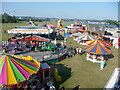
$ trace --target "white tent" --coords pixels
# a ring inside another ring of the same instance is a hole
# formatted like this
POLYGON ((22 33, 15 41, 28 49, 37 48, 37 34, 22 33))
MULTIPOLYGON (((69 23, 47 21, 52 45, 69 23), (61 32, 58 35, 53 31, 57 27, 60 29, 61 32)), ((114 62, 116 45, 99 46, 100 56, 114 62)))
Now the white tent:
POLYGON ((74 40, 78 37, 85 35, 86 34, 84 34, 80 32, 76 33, 75 33, 71 35, 74 39, 74 40))
POLYGON ((83 40, 85 41, 88 40, 96 40, 97 38, 91 35, 83 35, 75 39, 78 43, 83 40))
POLYGON ((85 35, 83 33, 79 32, 77 33, 75 33, 70 36, 78 36, 85 35))
POLYGON ((113 43, 112 43, 115 48, 119 48, 118 39, 119 38, 114 38, 113 43))

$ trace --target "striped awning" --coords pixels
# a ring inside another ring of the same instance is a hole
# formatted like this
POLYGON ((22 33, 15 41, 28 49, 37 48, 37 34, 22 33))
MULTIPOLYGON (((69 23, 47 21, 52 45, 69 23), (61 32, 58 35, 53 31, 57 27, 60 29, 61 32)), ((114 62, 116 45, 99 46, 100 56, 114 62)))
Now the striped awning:
POLYGON ((93 54, 102 55, 106 55, 111 53, 111 50, 107 48, 106 47, 101 45, 97 43, 98 44, 91 45, 84 48, 85 51, 90 53, 93 54))

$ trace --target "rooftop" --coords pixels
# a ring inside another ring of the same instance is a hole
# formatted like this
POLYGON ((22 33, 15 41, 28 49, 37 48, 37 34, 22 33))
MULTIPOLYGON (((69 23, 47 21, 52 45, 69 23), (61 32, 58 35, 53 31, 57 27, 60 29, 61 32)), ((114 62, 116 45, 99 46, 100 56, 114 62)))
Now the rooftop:
POLYGON ((47 29, 47 27, 43 27, 35 26, 19 26, 21 27, 16 27, 14 28, 21 29, 47 29))

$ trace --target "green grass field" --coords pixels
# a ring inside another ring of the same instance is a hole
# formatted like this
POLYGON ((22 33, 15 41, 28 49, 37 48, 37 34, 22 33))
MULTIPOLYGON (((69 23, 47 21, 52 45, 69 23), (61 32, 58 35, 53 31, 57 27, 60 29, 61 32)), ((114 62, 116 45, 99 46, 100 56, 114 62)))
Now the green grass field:
POLYGON ((19 26, 25 26, 29 24, 26 22, 21 22, 19 23, 2 23, 2 40, 4 41, 8 39, 8 38, 14 36, 12 35, 7 34, 9 33, 4 33, 5 30, 13 29, 14 27, 19 26))
MULTIPOLYGON (((59 87, 65 86, 65 88, 73 88, 77 86, 78 85, 80 85, 81 88, 103 88, 107 82, 111 75, 114 69, 118 67, 118 49, 116 49, 113 47, 111 47, 112 53, 114 57, 109 59, 108 61, 107 59, 107 64, 103 70, 101 72, 100 67, 100 65, 96 63, 92 63, 92 62, 86 60, 86 53, 85 53, 81 55, 76 55, 73 57, 66 59, 65 59, 54 64, 52 64, 52 67, 60 69, 59 70, 59 74, 62 78, 62 81, 57 84, 61 86, 59 87)), ((17 26, 24 26, 28 25, 28 22, 24 22, 20 23, 6 23, 2 24, 2 40, 6 40, 13 35, 8 35, 8 34, 3 32, 6 30, 11 29, 17 26)), ((85 47, 81 45, 76 42, 71 38, 67 38, 67 44, 72 47, 74 47, 78 46, 82 48, 85 47)), ((39 23, 43 23, 41 22, 36 22, 39 23)), ((55 23, 52 24, 56 25, 55 23)), ((67 24, 62 24, 65 25, 67 24)), ((69 23, 68 25, 70 25, 69 23)))

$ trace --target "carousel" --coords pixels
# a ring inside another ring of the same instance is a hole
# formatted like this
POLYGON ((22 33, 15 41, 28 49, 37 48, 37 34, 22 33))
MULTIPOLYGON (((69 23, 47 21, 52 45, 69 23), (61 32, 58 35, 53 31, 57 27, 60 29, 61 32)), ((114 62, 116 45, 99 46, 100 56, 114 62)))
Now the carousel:
POLYGON ((38 62, 35 60, 30 56, 24 57, 20 55, 21 56, 9 55, 4 55, 6 56, 1 56, 0 61, 0 89, 9 88, 13 88, 11 89, 18 88, 35 88, 33 89, 44 87, 47 82, 48 84, 48 80, 50 77, 50 71, 51 67, 46 63, 42 63, 38 62))
POLYGON ((86 60, 92 61, 93 63, 97 62, 95 63, 100 63, 106 59, 106 55, 110 54, 111 52, 111 50, 107 48, 106 47, 101 45, 98 43, 97 44, 91 45, 84 48, 85 52, 87 52, 86 58, 88 59, 86 60))
MULTIPOLYGON (((27 36, 15 39, 11 39, 10 41, 15 42, 17 42, 15 43, 19 45, 16 47, 19 47, 17 48, 22 47, 21 49, 25 47, 28 47, 29 50, 34 49, 35 51, 44 50, 51 50, 55 48, 56 48, 54 44, 50 42, 52 41, 51 40, 37 35, 31 35, 33 36, 29 35, 27 36)), ((25 50, 24 48, 23 50, 25 50)))

